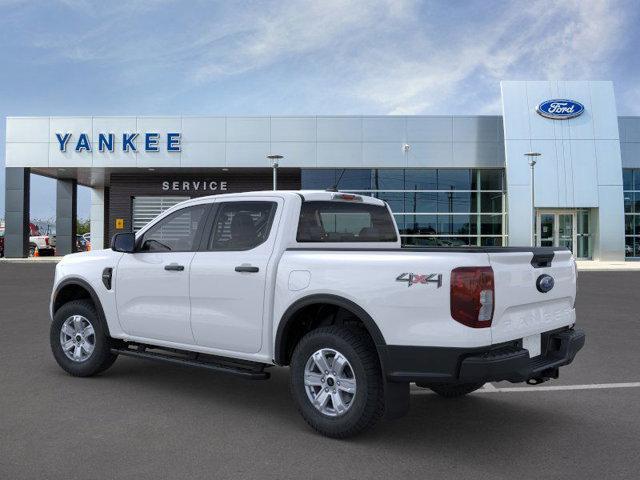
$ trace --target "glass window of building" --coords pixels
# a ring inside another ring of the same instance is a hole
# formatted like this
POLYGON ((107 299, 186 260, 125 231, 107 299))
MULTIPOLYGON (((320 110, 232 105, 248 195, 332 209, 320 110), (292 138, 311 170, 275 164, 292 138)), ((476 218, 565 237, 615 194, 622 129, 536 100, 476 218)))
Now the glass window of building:
POLYGON ((640 259, 640 169, 623 169, 623 178, 625 221, 625 257, 629 259, 640 259))
POLYGON ((387 201, 397 222, 403 244, 419 246, 495 246, 506 245, 506 219, 504 177, 504 169, 449 169, 302 169, 302 189, 324 189, 337 183, 338 190, 372 196, 387 201))

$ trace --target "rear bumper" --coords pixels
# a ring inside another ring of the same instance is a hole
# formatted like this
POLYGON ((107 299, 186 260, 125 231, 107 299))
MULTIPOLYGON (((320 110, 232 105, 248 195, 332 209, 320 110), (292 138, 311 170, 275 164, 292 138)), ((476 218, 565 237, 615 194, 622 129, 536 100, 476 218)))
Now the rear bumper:
POLYGON ((542 345, 541 355, 530 359, 528 350, 522 348, 522 341, 518 340, 501 344, 477 348, 387 346, 379 347, 387 380, 394 382, 443 383, 469 383, 507 380, 513 383, 536 379, 558 378, 558 368, 571 363, 585 342, 585 335, 583 331, 571 328, 566 328, 543 333, 541 337, 542 345))

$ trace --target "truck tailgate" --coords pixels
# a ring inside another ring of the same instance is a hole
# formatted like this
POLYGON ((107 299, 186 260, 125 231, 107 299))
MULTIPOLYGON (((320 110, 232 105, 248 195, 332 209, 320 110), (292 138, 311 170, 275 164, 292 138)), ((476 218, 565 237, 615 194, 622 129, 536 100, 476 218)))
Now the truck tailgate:
POLYGON ((571 325, 575 322, 574 302, 576 293, 576 278, 575 263, 569 250, 533 249, 529 251, 518 251, 488 252, 490 264, 494 272, 495 284, 495 306, 492 324, 492 340, 494 344, 522 338, 527 342, 529 337, 535 343, 537 334, 571 325), (543 293, 537 288, 537 280, 543 275, 550 275, 554 281, 553 288, 543 293))

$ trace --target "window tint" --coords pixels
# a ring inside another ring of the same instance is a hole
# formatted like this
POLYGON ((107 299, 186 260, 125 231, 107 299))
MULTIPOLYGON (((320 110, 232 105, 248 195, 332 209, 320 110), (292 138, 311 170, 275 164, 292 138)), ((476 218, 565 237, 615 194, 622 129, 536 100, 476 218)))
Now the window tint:
POLYGON ((404 190, 405 182, 405 171, 402 169, 377 169, 372 172, 371 188, 374 190, 404 190))
POLYGON ((297 234, 297 242, 396 242, 396 235, 394 225, 390 214, 385 206, 335 201, 309 201, 302 204, 297 234))
POLYGON ((481 190, 503 190, 503 170, 488 170, 480 170, 481 180, 481 190))
POLYGON ((405 188, 408 190, 437 190, 437 170, 433 169, 413 169, 411 170, 407 170, 405 176, 405 188))
POLYGON ((201 223, 204 219, 204 213, 208 205, 199 205, 182 209, 171 214, 160 221, 153 226, 143 235, 140 250, 150 252, 193 251, 197 249, 196 240, 196 234, 201 223))
POLYGON ((225 202, 220 204, 209 243, 209 250, 224 251, 236 251, 252 249, 265 242, 268 238, 277 206, 276 202, 258 201, 247 201, 245 202, 225 202))
POLYGON ((438 190, 472 190, 471 177, 471 170, 465 169, 440 169, 438 172, 438 190))
MULTIPOLYGON (((430 237, 433 244, 457 244, 461 238, 467 238, 470 245, 489 245, 503 243, 507 240, 506 225, 504 169, 409 168, 405 169, 348 169, 302 169, 302 188, 323 188, 334 182, 338 183, 338 190, 381 199, 386 202, 397 220, 401 241, 406 244, 421 244, 425 238, 430 237), (367 186, 366 175, 370 175, 370 186, 367 186), (490 216, 490 221, 483 222, 483 216, 490 216), (417 214, 422 214, 420 218, 414 218, 417 214)), ((637 215, 640 210, 640 192, 636 193, 630 190, 640 190, 640 170, 624 169, 625 211, 627 215, 637 215)))
POLYGON ((335 185, 336 180, 335 169, 302 169, 301 174, 302 189, 319 189, 324 190, 335 185))
MULTIPOLYGON (((336 169, 336 181, 340 190, 350 190, 369 189, 371 184, 371 170, 367 169, 336 169)), ((322 188, 326 189, 327 187, 322 188)))

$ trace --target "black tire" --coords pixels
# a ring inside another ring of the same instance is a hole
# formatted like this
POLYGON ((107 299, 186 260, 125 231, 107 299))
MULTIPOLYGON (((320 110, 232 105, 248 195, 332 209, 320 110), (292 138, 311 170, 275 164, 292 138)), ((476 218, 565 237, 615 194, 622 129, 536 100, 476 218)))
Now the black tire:
POLYGON ((29 252, 28 256, 31 257, 33 257, 35 253, 36 248, 37 248, 35 244, 30 244, 29 247, 29 252))
POLYGON ((300 413, 309 425, 323 435, 334 438, 346 438, 357 434, 373 426, 384 415, 384 388, 379 361, 375 347, 366 331, 355 327, 330 326, 316 329, 305 335, 296 346, 292 356, 290 372, 290 391, 300 413), (356 393, 347 411, 339 416, 328 416, 316 409, 308 398, 304 382, 305 368, 307 362, 314 352, 324 348, 330 348, 342 353, 351 365, 356 382, 356 393))
POLYGON ((430 389, 439 395, 446 398, 453 398, 463 396, 468 394, 481 388, 485 384, 484 383, 471 383, 449 384, 425 384, 417 383, 418 387, 428 388, 430 389))
POLYGON ((75 300, 62 305, 55 314, 50 330, 50 344, 55 359, 62 369, 74 376, 84 377, 98 374, 109 368, 117 360, 117 355, 111 352, 111 340, 106 331, 92 302, 88 300, 75 300), (83 361, 74 361, 65 355, 60 339, 62 326, 66 320, 75 315, 79 315, 83 317, 90 323, 94 330, 94 348, 89 357, 83 361))

